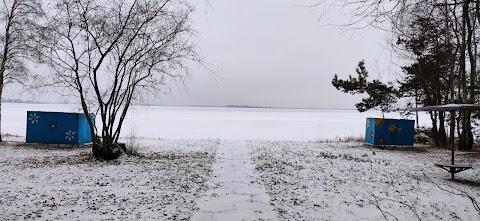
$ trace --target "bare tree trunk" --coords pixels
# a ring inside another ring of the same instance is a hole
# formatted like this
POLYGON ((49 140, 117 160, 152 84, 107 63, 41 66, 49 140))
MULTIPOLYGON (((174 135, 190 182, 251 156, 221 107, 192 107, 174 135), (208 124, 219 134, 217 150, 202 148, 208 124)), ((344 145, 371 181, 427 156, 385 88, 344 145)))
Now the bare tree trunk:
MULTIPOLYGON (((466 75, 466 64, 467 42, 467 28, 468 8, 469 10, 468 2, 464 2, 462 9, 461 28, 460 33, 461 31, 460 54, 460 71, 459 69, 461 81, 459 86, 459 90, 461 87, 461 92, 460 103, 468 101, 468 95, 466 75)), ((468 144, 468 132, 466 131, 470 129, 470 124, 469 119, 466 112, 460 112, 461 122, 462 129, 459 138, 459 142, 458 149, 466 149, 468 144)))
POLYGON ((446 146, 447 142, 445 127, 445 112, 441 111, 440 113, 439 111, 439 126, 438 137, 439 141, 438 141, 441 146, 446 146))
POLYGON ((1 115, 2 109, 2 104, 1 100, 3 92, 3 79, 0 79, 0 142, 4 141, 3 140, 1 134, 2 134, 1 125, 2 113, 1 115))
POLYGON ((1 103, 3 91, 5 80, 6 75, 5 75, 7 59, 8 59, 8 53, 11 39, 10 38, 10 31, 14 14, 14 10, 16 7, 17 2, 15 1, 14 1, 8 15, 6 23, 5 36, 2 54, 2 58, 0 62, 0 142, 2 141, 1 136, 1 103))
MULTIPOLYGON (((415 89, 415 108, 418 108, 418 91, 419 90, 415 89)), ((418 111, 415 112, 416 122, 416 127, 418 130, 419 126, 419 122, 418 111)))
POLYGON ((434 142, 436 146, 439 146, 438 132, 437 121, 437 112, 435 111, 431 111, 430 114, 431 119, 432 123, 432 129, 431 134, 434 142))
MULTIPOLYGON (((469 94, 468 99, 468 103, 474 103, 475 90, 476 68, 476 58, 475 58, 472 46, 473 31, 472 22, 469 15, 469 5, 470 1, 465 1, 463 8, 463 12, 462 21, 463 25, 462 44, 465 44, 464 50, 463 54, 468 53, 470 66, 470 79, 468 90, 465 88, 465 93, 468 91, 469 94)), ((461 150, 471 150, 473 145, 473 135, 471 129, 471 111, 465 111, 463 115, 463 126, 462 135, 460 139, 459 148, 461 150)), ((466 82, 464 82, 464 86, 466 86, 466 82)), ((463 99, 467 99, 466 95, 463 99)), ((466 59, 464 61, 466 64, 466 59)))
MULTIPOLYGON (((2 60, 0 64, 0 101, 0 142, 2 142, 1 127, 1 121, 2 117, 1 113, 2 107, 1 109, 3 91, 4 85, 4 76, 5 68, 6 58, 5 54, 7 50, 4 50, 4 52, 2 60)), ((5 42, 6 42, 4 47, 6 48, 8 47, 7 42, 9 41, 5 40, 5 42)), ((9 34, 5 35, 8 36, 8 35, 9 34)))

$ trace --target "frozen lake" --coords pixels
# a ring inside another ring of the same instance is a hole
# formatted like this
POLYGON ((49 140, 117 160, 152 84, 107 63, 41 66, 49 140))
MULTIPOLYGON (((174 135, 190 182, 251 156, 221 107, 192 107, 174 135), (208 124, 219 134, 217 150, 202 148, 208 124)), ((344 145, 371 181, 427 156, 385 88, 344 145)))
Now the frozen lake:
MULTIPOLYGON (((132 135, 143 138, 162 139, 212 139, 235 140, 268 140, 291 141, 313 141, 346 137, 350 136, 363 137, 365 129, 365 121, 367 117, 382 117, 381 112, 375 111, 360 113, 355 110, 330 110, 308 109, 262 109, 207 107, 176 107, 154 106, 134 106, 127 117, 122 132, 123 137, 132 135)), ((22 104, 4 103, 2 107, 2 132, 25 137, 26 127, 27 111, 47 111, 80 112, 78 107, 68 104, 22 104)), ((419 122, 420 126, 431 126, 430 118, 424 113, 420 113, 419 122)), ((399 118, 399 113, 386 113, 384 118, 399 118)))

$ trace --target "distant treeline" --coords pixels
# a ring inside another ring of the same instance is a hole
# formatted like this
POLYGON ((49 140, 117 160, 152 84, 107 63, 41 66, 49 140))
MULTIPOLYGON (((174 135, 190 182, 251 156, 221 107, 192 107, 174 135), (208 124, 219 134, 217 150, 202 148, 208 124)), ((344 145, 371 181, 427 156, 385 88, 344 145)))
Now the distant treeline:
POLYGON ((20 99, 16 99, 2 98, 1 101, 3 103, 39 103, 41 102, 36 102, 27 100, 27 101, 20 99))
POLYGON ((225 107, 230 108, 272 108, 274 107, 269 107, 257 106, 241 105, 228 105, 225 107))

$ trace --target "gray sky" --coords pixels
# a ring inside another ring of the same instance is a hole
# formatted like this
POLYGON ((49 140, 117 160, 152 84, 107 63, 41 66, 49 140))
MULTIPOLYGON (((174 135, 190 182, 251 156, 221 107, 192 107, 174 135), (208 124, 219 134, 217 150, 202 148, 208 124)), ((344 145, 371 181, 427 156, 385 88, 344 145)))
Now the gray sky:
POLYGON ((219 66, 216 77, 201 69, 194 69, 194 76, 187 81, 189 92, 180 87, 162 99, 161 104, 190 105, 219 105, 238 104, 281 107, 336 108, 353 108, 360 98, 336 90, 330 83, 334 74, 344 77, 354 73, 359 60, 365 59, 369 71, 373 77, 378 71, 377 60, 389 53, 380 46, 382 42, 382 32, 371 29, 354 32, 348 31, 342 34, 342 28, 322 25, 326 23, 347 20, 336 13, 330 13, 329 17, 319 22, 320 12, 309 10, 303 7, 294 7, 300 1, 286 0, 210 0, 211 8, 206 11, 199 9, 194 22, 201 34, 200 39, 201 52, 213 66, 219 66))
MULTIPOLYGON (((227 105, 232 104, 279 107, 334 108, 352 108, 362 98, 337 91, 330 83, 334 74, 338 74, 341 78, 345 78, 350 74, 354 75, 358 61, 365 59, 370 76, 378 77, 378 73, 382 73, 382 80, 388 80, 390 74, 384 64, 390 52, 381 47, 383 36, 382 32, 372 29, 342 32, 342 27, 325 26, 326 23, 339 23, 346 22, 348 18, 332 11, 319 22, 321 10, 310 10, 304 7, 294 7, 302 3, 315 2, 315 0, 209 0, 211 6, 206 9, 204 0, 200 0, 192 25, 200 32, 198 40, 201 54, 217 72, 213 75, 203 68, 192 68, 193 76, 187 80, 188 92, 181 86, 172 85, 172 93, 153 99, 148 99, 148 104, 177 105, 227 105)), ((18 98, 17 88, 7 87, 4 98, 18 98)), ((59 100, 57 95, 35 98, 24 97, 23 99, 46 101, 59 100)))

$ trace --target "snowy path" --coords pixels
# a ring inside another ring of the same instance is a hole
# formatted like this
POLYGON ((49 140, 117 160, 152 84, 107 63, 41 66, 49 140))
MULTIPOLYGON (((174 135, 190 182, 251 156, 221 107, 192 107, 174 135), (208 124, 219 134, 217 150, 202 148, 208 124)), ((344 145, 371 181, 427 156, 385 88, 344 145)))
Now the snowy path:
POLYGON ((212 167, 213 171, 212 178, 207 184, 210 189, 197 202, 198 211, 193 214, 192 221, 215 220, 278 220, 276 213, 270 205, 270 198, 266 192, 265 188, 256 182, 255 164, 252 162, 249 150, 246 146, 245 141, 225 141, 220 144, 217 151, 216 162, 212 167))

